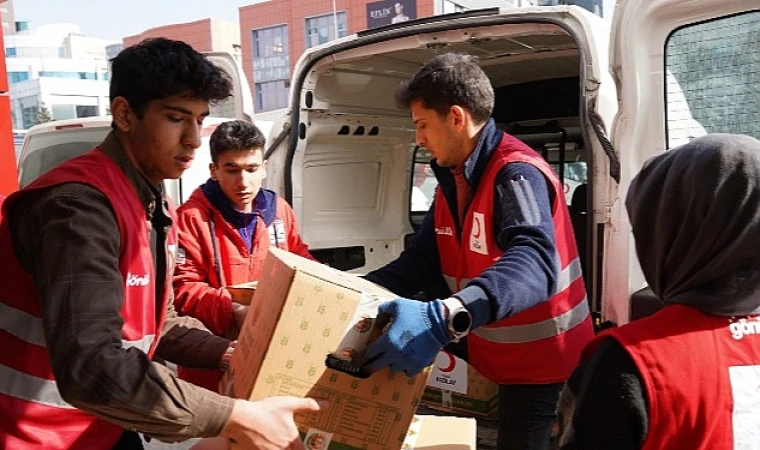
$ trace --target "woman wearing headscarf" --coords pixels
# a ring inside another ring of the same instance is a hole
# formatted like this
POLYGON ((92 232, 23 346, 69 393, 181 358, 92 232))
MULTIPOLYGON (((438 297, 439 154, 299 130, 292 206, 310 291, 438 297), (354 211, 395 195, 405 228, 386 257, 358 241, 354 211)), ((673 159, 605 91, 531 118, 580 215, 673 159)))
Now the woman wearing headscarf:
POLYGON ((640 264, 651 289, 663 303, 663 309, 650 316, 602 333, 586 347, 583 361, 569 380, 560 401, 561 431, 557 446, 562 449, 674 449, 707 450, 760 449, 760 271, 760 141, 746 136, 715 134, 701 138, 650 159, 631 183, 626 203, 640 264))

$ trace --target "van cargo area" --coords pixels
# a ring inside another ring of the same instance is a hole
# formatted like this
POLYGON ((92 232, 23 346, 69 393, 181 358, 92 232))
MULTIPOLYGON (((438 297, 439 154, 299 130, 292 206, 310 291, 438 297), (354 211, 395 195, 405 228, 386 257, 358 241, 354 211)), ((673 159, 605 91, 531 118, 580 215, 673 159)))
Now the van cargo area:
POLYGON ((585 187, 591 182, 594 152, 590 150, 589 141, 599 142, 591 127, 584 120, 585 80, 583 51, 570 31, 556 23, 507 23, 483 27, 453 29, 432 33, 411 35, 334 53, 315 62, 303 79, 297 123, 298 140, 290 149, 290 165, 284 164, 286 181, 290 172, 292 184, 279 187, 290 198, 300 218, 302 234, 318 258, 339 269, 367 272, 392 260, 403 250, 405 241, 421 222, 427 209, 413 206, 414 173, 427 173, 427 179, 420 187, 430 203, 435 184, 433 173, 421 166, 429 165, 430 153, 415 144, 415 131, 409 111, 395 103, 395 93, 401 83, 409 78, 430 58, 443 52, 464 52, 478 56, 495 89, 496 104, 493 115, 498 127, 528 143, 550 162, 563 181, 565 201, 570 205, 584 268, 589 267, 593 228, 590 223, 591 190, 585 187))

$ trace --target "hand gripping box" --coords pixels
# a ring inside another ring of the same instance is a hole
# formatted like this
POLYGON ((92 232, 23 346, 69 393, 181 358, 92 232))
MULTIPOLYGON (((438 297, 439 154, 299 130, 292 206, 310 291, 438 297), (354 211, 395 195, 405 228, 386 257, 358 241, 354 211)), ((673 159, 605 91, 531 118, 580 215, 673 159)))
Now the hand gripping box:
POLYGON ((428 370, 410 379, 402 373, 392 373, 386 368, 363 379, 325 367, 327 354, 349 358, 362 349, 373 334, 380 334, 374 325, 378 304, 396 297, 389 292, 357 276, 339 271, 273 247, 267 257, 260 280, 223 384, 227 393, 235 397, 256 400, 271 396, 288 395, 326 399, 330 405, 327 411, 296 415, 296 422, 309 449, 350 450, 400 450, 428 378, 428 370))
MULTIPOLYGON (((470 418, 448 417, 443 417, 428 415, 415 415, 409 428, 402 446, 402 450, 476 450, 476 421, 470 418)), ((190 450, 227 450, 229 443, 223 438, 208 438, 200 440, 190 450)), ((318 448, 323 444, 323 440, 318 437, 307 443, 307 450, 318 448)))
POLYGON ((497 413, 499 389, 497 384, 485 378, 471 366, 461 359, 445 351, 440 351, 436 359, 422 399, 422 404, 433 409, 450 412, 467 416, 476 416, 488 418, 492 417, 497 413))

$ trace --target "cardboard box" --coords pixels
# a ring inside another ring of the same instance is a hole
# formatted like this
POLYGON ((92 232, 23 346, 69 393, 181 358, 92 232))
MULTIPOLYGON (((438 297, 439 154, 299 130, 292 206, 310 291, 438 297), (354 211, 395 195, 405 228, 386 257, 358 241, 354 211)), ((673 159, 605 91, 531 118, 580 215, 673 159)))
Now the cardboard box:
POLYGON ((254 294, 257 288, 258 281, 252 281, 254 282, 239 283, 241 284, 227 286, 226 288, 231 294, 234 301, 241 304, 246 305, 250 305, 254 294))
POLYGON ((223 383, 227 393, 239 398, 255 400, 278 395, 289 395, 326 399, 331 404, 326 412, 297 415, 296 420, 306 444, 332 450, 400 450, 428 378, 429 370, 411 378, 401 373, 392 373, 386 368, 362 379, 325 367, 326 356, 331 353, 349 356, 362 349, 373 333, 380 334, 374 325, 378 304, 396 297, 389 292, 359 277, 333 269, 302 257, 272 248, 265 263, 259 285, 223 383))
MULTIPOLYGON (((474 419, 454 417, 444 417, 425 415, 415 415, 409 428, 406 437, 402 446, 402 450, 476 450, 476 423, 474 419)), ((227 450, 229 444, 225 438, 208 438, 198 441, 190 450, 227 450)), ((319 446, 320 442, 317 438, 311 447, 319 446)))
POLYGON ((477 436, 477 427, 476 420, 471 418, 451 417, 424 415, 415 415, 407 433, 407 437, 402 446, 402 450, 476 450, 477 436))
POLYGON ((430 377, 422 399, 422 404, 431 408, 468 416, 492 417, 498 412, 498 401, 499 389, 497 384, 485 378, 472 367, 463 360, 454 356, 442 350, 437 357, 430 377))

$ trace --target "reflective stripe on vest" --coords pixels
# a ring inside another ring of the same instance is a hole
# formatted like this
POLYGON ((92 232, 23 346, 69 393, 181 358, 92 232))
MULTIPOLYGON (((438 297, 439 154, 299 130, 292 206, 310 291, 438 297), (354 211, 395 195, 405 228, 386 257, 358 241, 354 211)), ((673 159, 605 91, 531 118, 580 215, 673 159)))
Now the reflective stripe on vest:
MULTIPOLYGON (((3 303, 0 303, 0 329, 4 330, 26 342, 41 347, 46 347, 42 320, 27 313, 11 307, 3 303)), ((147 354, 150 347, 155 339, 155 335, 149 334, 140 339, 132 341, 122 339, 122 345, 124 349, 133 348, 137 348, 147 354)))
POLYGON ((37 377, 17 371, 6 366, 0 365, 0 377, 3 381, 0 385, 0 393, 20 399, 48 406, 66 409, 77 409, 63 400, 59 392, 55 381, 37 377))
MULTIPOLYGON (((582 323, 590 313, 586 296, 582 301, 565 313, 536 323, 495 327, 482 327, 472 331, 472 333, 484 339, 492 342, 509 344, 531 342, 559 335, 568 330, 582 323)), ((553 296, 569 288, 571 284, 583 276, 579 257, 575 258, 560 272, 553 296)), ((454 277, 443 275, 452 293, 461 290, 471 279, 461 279, 461 287, 456 285, 456 281, 454 277)))
POLYGON ((590 313, 586 296, 584 300, 568 311, 560 315, 537 323, 490 328, 482 327, 471 332, 484 339, 492 342, 509 344, 530 342, 552 337, 559 335, 576 326, 584 322, 590 313))

